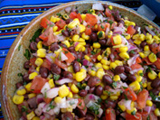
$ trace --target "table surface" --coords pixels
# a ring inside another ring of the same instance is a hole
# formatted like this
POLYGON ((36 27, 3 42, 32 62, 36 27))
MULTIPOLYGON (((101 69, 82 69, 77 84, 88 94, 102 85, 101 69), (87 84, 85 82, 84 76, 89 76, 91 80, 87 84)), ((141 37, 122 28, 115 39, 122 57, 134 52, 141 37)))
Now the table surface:
MULTIPOLYGON (((72 1, 73 0, 58 0, 58 2, 54 0, 42 0, 44 1, 38 0, 0 0, 0 77, 1 75, 2 69, 4 62, 6 56, 8 52, 10 47, 14 41, 17 36, 24 27, 33 19, 39 15, 43 12, 51 8, 60 4, 72 1)), ((141 5, 141 2, 138 0, 105 0, 117 3, 131 8, 135 10, 141 5)), ((1 110, 1 103, 0 105, 0 120, 4 117, 3 116, 1 110)), ((158 25, 159 24, 158 21, 160 21, 160 19, 156 17, 155 21, 158 25)))

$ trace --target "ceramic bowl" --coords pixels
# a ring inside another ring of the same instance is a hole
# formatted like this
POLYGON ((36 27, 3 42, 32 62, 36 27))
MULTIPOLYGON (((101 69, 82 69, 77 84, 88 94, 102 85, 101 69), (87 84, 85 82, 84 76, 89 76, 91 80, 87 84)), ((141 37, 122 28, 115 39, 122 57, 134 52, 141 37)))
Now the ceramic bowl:
POLYGON ((30 22, 20 33, 12 45, 5 60, 5 62, 3 68, 1 79, 1 89, 0 93, 2 108, 3 114, 5 119, 8 120, 17 120, 20 118, 20 114, 17 107, 12 101, 12 96, 13 96, 16 89, 16 88, 15 84, 23 79, 17 76, 18 73, 24 73, 25 71, 23 67, 24 62, 27 60, 24 56, 25 48, 26 50, 29 46, 29 40, 31 39, 37 29, 38 30, 40 27, 40 22, 43 17, 45 17, 50 18, 52 14, 53 15, 59 12, 63 14, 64 12, 64 8, 69 7, 77 7, 79 11, 83 11, 88 9, 91 8, 92 4, 96 2, 100 2, 103 4, 105 4, 112 5, 114 9, 116 9, 120 11, 124 16, 128 16, 129 19, 135 22, 140 26, 145 23, 150 24, 154 27, 157 28, 158 28, 158 26, 152 22, 136 13, 135 11, 120 5, 108 2, 94 1, 81 1, 77 2, 73 2, 61 5, 53 8, 43 13, 30 22), (20 44, 21 46, 20 50, 18 50, 18 47, 20 44))

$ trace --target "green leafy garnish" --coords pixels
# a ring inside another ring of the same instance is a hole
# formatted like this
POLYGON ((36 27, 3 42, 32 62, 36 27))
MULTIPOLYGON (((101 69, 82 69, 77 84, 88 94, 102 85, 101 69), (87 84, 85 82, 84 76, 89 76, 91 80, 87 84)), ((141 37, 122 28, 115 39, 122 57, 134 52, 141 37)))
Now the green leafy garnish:
POLYGON ((143 73, 139 73, 140 76, 143 76, 143 73))
POLYGON ((117 82, 113 82, 112 85, 115 89, 117 86, 117 82))
POLYGON ((18 51, 20 51, 21 45, 18 46, 18 51))
POLYGON ((77 61, 80 62, 82 61, 78 58, 77 61))
POLYGON ((61 13, 59 13, 55 14, 59 17, 62 17, 61 13))
POLYGON ((109 20, 111 21, 107 21, 110 23, 111 26, 113 23, 113 21, 109 20))
POLYGON ((104 29, 104 27, 105 26, 101 25, 101 28, 104 29))
POLYGON ((101 30, 98 35, 98 38, 101 38, 103 36, 103 32, 101 30))
POLYGON ((126 94, 124 94, 125 100, 128 100, 128 96, 127 98, 126 94))
POLYGON ((42 29, 38 29, 30 40, 30 42, 35 41, 38 36, 39 38, 40 33, 41 35, 42 29))
POLYGON ((18 77, 22 77, 23 76, 22 73, 18 73, 18 75, 17 73, 18 77))
POLYGON ((132 111, 131 114, 131 115, 135 115, 136 113, 136 111, 132 111))
POLYGON ((27 115, 28 113, 28 108, 26 106, 22 106, 21 111, 26 113, 27 115))
POLYGON ((91 50, 91 54, 94 55, 97 53, 93 51, 92 52, 91 50))
POLYGON ((155 101, 156 97, 150 90, 150 95, 152 98, 153 101, 154 99, 155 101))
POLYGON ((53 74, 55 75, 53 77, 56 82, 60 77, 60 75, 53 74))
POLYGON ((135 51, 133 50, 131 50, 130 53, 135 54, 135 51))
POLYGON ((150 116, 148 114, 147 120, 150 120, 150 116))
POLYGON ((91 111, 92 112, 96 115, 100 114, 99 113, 99 107, 100 109, 99 105, 98 105, 95 103, 93 103, 93 105, 89 107, 89 111, 90 109, 91 111))
POLYGON ((28 60, 30 59, 31 55, 28 49, 26 49, 24 55, 28 60))

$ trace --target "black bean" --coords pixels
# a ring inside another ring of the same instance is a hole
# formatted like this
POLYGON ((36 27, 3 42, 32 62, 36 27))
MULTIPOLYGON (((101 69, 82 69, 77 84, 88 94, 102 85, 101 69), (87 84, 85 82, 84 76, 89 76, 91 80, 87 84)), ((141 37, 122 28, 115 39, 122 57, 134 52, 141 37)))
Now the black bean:
POLYGON ((105 107, 107 108, 111 108, 109 107, 114 108, 115 108, 116 104, 115 102, 110 100, 106 100, 105 103, 105 107))
POLYGON ((97 84, 101 82, 99 78, 94 76, 95 77, 90 77, 88 81, 88 85, 89 87, 93 87, 97 84))
POLYGON ((66 30, 62 30, 62 35, 66 37, 70 36, 69 35, 69 32, 66 30))
POLYGON ((80 90, 79 94, 81 97, 85 97, 87 95, 87 91, 85 90, 80 90))
POLYGON ((61 72, 61 68, 56 65, 57 64, 52 63, 51 66, 51 70, 52 74, 58 74, 58 76, 61 72))
POLYGON ((158 58, 160 58, 160 52, 158 52, 157 55, 158 58))
POLYGON ((59 49, 59 45, 56 43, 55 43, 50 46, 50 50, 53 52, 59 49))
POLYGON ((77 114, 80 118, 85 116, 86 114, 86 112, 82 109, 77 108, 76 110, 77 112, 76 111, 77 114))
POLYGON ((24 67, 27 71, 29 69, 30 65, 30 61, 26 61, 24 64, 24 67))
POLYGON ((119 74, 124 73, 125 69, 123 66, 117 66, 114 71, 115 74, 119 74))
POLYGON ((23 76, 23 81, 27 81, 26 82, 30 81, 29 76, 28 72, 27 74, 26 72, 23 76))
POLYGON ((83 58, 83 53, 82 52, 78 52, 77 55, 77 59, 81 59, 80 60, 83 58))
POLYGON ((94 120, 95 118, 93 115, 89 114, 87 114, 85 118, 85 120, 94 120))
POLYGON ((96 33, 92 32, 90 36, 91 41, 96 42, 98 38, 96 33))
POLYGON ((88 92, 91 93, 93 93, 95 89, 95 87, 91 87, 88 92))
POLYGON ((156 89, 157 88, 160 86, 160 79, 158 78, 156 78, 156 79, 152 81, 151 86, 151 87, 156 89))
POLYGON ((129 66, 125 65, 124 66, 126 74, 127 72, 128 74, 131 70, 131 68, 129 66))
POLYGON ((41 77, 46 78, 48 77, 49 72, 47 68, 43 67, 41 67, 39 72, 41 76, 41 77))
POLYGON ((65 112, 65 113, 61 115, 61 120, 74 120, 73 116, 71 112, 65 112))
POLYGON ((72 35, 76 34, 76 30, 74 29, 70 31, 69 32, 70 36, 74 36, 72 35))
POLYGON ((106 46, 107 41, 104 39, 100 39, 99 42, 101 45, 102 46, 106 46))
POLYGON ((30 44, 30 48, 32 51, 36 51, 37 49, 37 43, 35 42, 31 42, 30 44))
POLYGON ((141 41, 140 47, 143 49, 146 44, 147 46, 147 44, 144 40, 142 43, 141 41))
POLYGON ((95 90, 95 94, 98 96, 102 95, 103 91, 103 87, 99 85, 100 86, 97 86, 95 90))
POLYGON ((91 76, 88 74, 87 74, 86 78, 83 80, 88 81, 91 76))
POLYGON ((39 43, 37 42, 41 41, 41 39, 37 37, 35 40, 36 43, 39 43))
POLYGON ((73 21, 70 17, 69 19, 66 20, 67 25, 68 24, 73 21))
POLYGON ((134 82, 136 80, 136 76, 132 74, 129 74, 127 77, 129 81, 134 82))
POLYGON ((22 82, 18 82, 17 84, 16 82, 16 87, 17 89, 22 86, 23 86, 23 83, 22 82))
POLYGON ((103 78, 103 82, 107 84, 108 85, 112 84, 113 80, 112 79, 109 75, 104 75, 103 78))
POLYGON ((75 51, 75 48, 76 47, 72 46, 67 49, 71 52, 75 51))
POLYGON ((80 66, 79 62, 75 61, 74 61, 73 65, 73 69, 75 73, 80 71, 80 66))
POLYGON ((72 73, 68 71, 64 71, 63 73, 63 77, 66 78, 68 78, 73 79, 73 74, 72 73))

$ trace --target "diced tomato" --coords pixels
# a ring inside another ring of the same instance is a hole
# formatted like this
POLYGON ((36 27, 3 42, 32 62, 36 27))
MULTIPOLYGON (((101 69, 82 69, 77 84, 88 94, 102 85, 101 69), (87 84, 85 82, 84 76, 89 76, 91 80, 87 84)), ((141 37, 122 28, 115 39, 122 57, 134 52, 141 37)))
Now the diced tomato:
POLYGON ((151 112, 149 115, 149 120, 158 120, 157 116, 153 113, 155 112, 151 112))
POLYGON ((47 18, 44 17, 44 19, 43 17, 40 23, 40 24, 43 28, 47 28, 47 27, 50 22, 47 18))
POLYGON ((154 43, 150 45, 150 48, 153 53, 156 54, 160 51, 160 45, 156 44, 158 43, 154 43))
POLYGON ((110 24, 108 23, 102 23, 98 25, 98 31, 106 31, 106 28, 110 28, 110 24))
POLYGON ((157 60, 158 61, 154 62, 154 66, 155 64, 158 70, 159 69, 160 71, 160 58, 157 58, 157 60))
POLYGON ((131 68, 133 70, 142 68, 142 66, 140 64, 136 63, 132 65, 131 68))
POLYGON ((77 13, 75 12, 71 12, 69 16, 72 20, 73 19, 77 18, 77 13))
POLYGON ((44 32, 38 37, 44 41, 47 41, 48 39, 48 34, 47 36, 44 32))
POLYGON ((62 49, 64 54, 65 54, 68 59, 66 60, 67 64, 71 64, 75 59, 74 55, 71 54, 73 53, 71 53, 66 49, 64 48, 62 49))
POLYGON ((61 19, 61 21, 60 19, 57 23, 56 21, 56 24, 60 29, 63 29, 66 24, 66 22, 65 21, 61 19))
POLYGON ((85 34, 87 35, 91 35, 92 31, 91 28, 87 27, 86 26, 85 34))
POLYGON ((79 98, 78 101, 77 107, 80 109, 84 110, 84 113, 88 112, 87 111, 87 107, 85 105, 84 100, 79 98))
POLYGON ((131 35, 131 36, 137 31, 131 26, 132 25, 128 26, 127 31, 127 33, 131 35))
POLYGON ((52 98, 44 98, 46 97, 43 98, 44 100, 47 104, 51 102, 52 100, 52 98))
POLYGON ((114 47, 115 44, 113 40, 113 36, 111 36, 111 43, 114 47))
POLYGON ((60 68, 65 69, 67 68, 67 65, 62 62, 56 58, 54 62, 54 63, 60 67, 60 68))
POLYGON ((137 100, 137 96, 134 91, 130 88, 129 87, 125 89, 124 93, 128 99, 130 99, 134 101, 137 100))
POLYGON ((39 76, 37 76, 32 80, 31 89, 32 90, 34 90, 31 92, 36 93, 40 93, 41 90, 44 85, 48 80, 43 78, 39 76))
POLYGON ((30 65, 32 65, 37 66, 35 65, 36 57, 34 57, 30 59, 30 65))
POLYGON ((141 109, 145 108, 147 99, 149 94, 147 90, 145 89, 142 90, 142 91, 138 93, 137 98, 137 104, 139 109, 141 109))
POLYGON ((143 120, 147 120, 148 114, 148 112, 142 111, 144 112, 139 112, 140 115, 141 113, 142 119, 143 120))
POLYGON ((142 120, 142 117, 140 113, 139 115, 138 111, 135 115, 133 115, 126 113, 126 120, 142 120))
POLYGON ((137 64, 142 63, 142 61, 140 57, 137 57, 136 59, 136 63, 139 63, 137 64))
POLYGON ((95 16, 91 14, 86 14, 86 16, 85 20, 89 25, 93 26, 97 23, 97 19, 96 16, 95 16))
POLYGON ((108 108, 107 110, 106 108, 105 115, 106 120, 116 120, 116 114, 114 109, 112 108, 108 108))
POLYGON ((50 70, 51 68, 51 62, 49 60, 45 59, 43 62, 42 67, 44 67, 50 70))
POLYGON ((105 14, 107 17, 111 17, 112 16, 111 11, 107 8, 106 7, 105 14))
POLYGON ((154 63, 150 62, 150 59, 149 61, 148 57, 144 58, 143 57, 143 61, 148 65, 152 65, 154 63))
POLYGON ((80 24, 82 22, 82 18, 80 13, 78 13, 77 16, 78 20, 79 18, 80 24))

